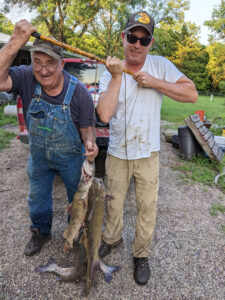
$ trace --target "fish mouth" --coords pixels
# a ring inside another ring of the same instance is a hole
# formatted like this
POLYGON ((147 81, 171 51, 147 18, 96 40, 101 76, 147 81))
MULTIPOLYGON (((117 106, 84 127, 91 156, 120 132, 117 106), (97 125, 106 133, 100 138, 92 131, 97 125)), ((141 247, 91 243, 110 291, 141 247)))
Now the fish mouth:
POLYGON ((82 172, 83 174, 87 174, 89 176, 93 176, 94 170, 94 163, 93 161, 89 161, 85 160, 82 167, 82 172))
POLYGON ((82 177, 84 178, 84 182, 87 183, 88 183, 93 179, 93 175, 91 174, 90 176, 89 172, 88 174, 84 168, 82 170, 82 177))

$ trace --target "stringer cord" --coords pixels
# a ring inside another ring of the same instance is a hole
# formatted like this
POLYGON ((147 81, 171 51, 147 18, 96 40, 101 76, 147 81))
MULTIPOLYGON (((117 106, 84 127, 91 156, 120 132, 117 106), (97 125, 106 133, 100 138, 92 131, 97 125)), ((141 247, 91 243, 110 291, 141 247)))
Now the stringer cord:
MULTIPOLYGON (((128 181, 129 179, 129 162, 128 157, 127 140, 127 99, 126 80, 126 76, 124 72, 123 75, 124 73, 125 92, 125 148, 127 164, 128 172, 128 181)), ((130 212, 131 212, 132 205, 131 204, 131 192, 130 183, 128 189, 127 193, 127 197, 129 202, 130 210, 127 212, 130 214, 130 218, 132 222, 133 227, 135 230, 135 226, 133 218, 130 212)))

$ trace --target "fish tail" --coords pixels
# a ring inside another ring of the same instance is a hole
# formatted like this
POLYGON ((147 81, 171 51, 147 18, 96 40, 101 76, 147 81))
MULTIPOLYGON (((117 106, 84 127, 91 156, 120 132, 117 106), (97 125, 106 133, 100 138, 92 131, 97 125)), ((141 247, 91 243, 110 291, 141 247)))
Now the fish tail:
POLYGON ((40 266, 36 267, 34 271, 37 272, 41 273, 48 272, 50 267, 51 267, 51 266, 56 264, 54 259, 52 258, 50 258, 47 263, 46 265, 42 266, 40 266))
POLYGON ((112 267, 113 266, 106 266, 101 260, 100 263, 100 268, 104 275, 105 279, 105 280, 108 284, 112 279, 112 274, 117 271, 121 269, 121 267, 120 266, 116 266, 112 267))

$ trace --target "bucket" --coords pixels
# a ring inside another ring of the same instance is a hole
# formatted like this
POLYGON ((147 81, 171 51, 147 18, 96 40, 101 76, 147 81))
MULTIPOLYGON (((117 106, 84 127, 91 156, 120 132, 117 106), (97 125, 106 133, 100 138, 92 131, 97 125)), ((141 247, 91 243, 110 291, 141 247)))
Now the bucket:
POLYGON ((194 156, 198 154, 203 151, 201 147, 195 138, 195 137, 190 129, 186 126, 183 126, 178 128, 179 146, 180 152, 184 159, 190 159, 194 156))
POLYGON ((7 105, 6 107, 5 105, 4 111, 4 115, 7 116, 17 116, 17 110, 16 105, 7 105))
POLYGON ((205 111, 201 110, 197 110, 199 111, 195 111, 195 114, 198 114, 201 121, 204 122, 204 117, 205 111))

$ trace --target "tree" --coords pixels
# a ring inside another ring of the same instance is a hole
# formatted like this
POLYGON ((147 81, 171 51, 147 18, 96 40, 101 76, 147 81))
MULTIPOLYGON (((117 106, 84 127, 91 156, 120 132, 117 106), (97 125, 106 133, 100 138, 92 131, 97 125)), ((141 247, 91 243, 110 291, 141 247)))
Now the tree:
POLYGON ((144 8, 152 14, 157 23, 161 21, 173 23, 183 19, 183 10, 188 9, 189 4, 189 0, 100 0, 60 0, 56 1, 50 0, 5 0, 6 5, 5 7, 6 11, 10 6, 15 5, 26 6, 30 11, 37 10, 37 17, 34 21, 34 26, 40 26, 45 23, 45 28, 50 32, 48 33, 63 42, 72 41, 72 43, 81 44, 81 48, 85 50, 86 46, 91 44, 94 48, 88 50, 102 53, 116 55, 121 57, 122 53, 122 47, 120 39, 121 33, 125 25, 128 15, 133 12, 144 8))
POLYGON ((27 8, 31 11, 36 10, 37 16, 34 21, 34 25, 39 25, 43 22, 51 35, 63 42, 66 42, 64 31, 69 28, 71 28, 71 32, 77 30, 81 35, 84 30, 87 23, 90 22, 90 19, 94 18, 99 8, 99 1, 93 0, 57 0, 59 1, 51 0, 5 0, 5 11, 8 11, 12 6, 17 5, 21 7, 27 8), (74 14, 76 14, 76 18, 72 18, 74 14))
POLYGON ((190 37, 185 38, 185 43, 178 42, 178 49, 174 55, 171 59, 180 70, 195 83, 197 90, 203 91, 210 90, 211 86, 210 78, 206 68, 207 64, 209 60, 209 56, 207 52, 204 47, 200 43, 192 41, 190 37))
POLYGON ((182 24, 176 32, 178 36, 174 41, 174 45, 173 46, 175 50, 169 58, 186 76, 193 80, 198 90, 205 91, 210 90, 211 86, 211 82, 210 77, 206 68, 209 58, 208 52, 206 51, 205 46, 201 45, 198 37, 199 27, 189 22, 187 22, 182 24))
POLYGON ((224 40, 225 40, 225 0, 221 0, 221 4, 217 7, 214 8, 212 13, 211 20, 206 21, 205 20, 204 25, 208 26, 211 31, 214 34, 210 35, 210 36, 209 40, 212 42, 213 41, 218 41, 219 39, 224 40))
POLYGON ((159 27, 161 28, 155 28, 154 34, 154 38, 155 40, 150 50, 151 54, 160 55, 170 59, 170 57, 174 55, 178 48, 177 42, 180 38, 180 34, 176 31, 175 31, 170 27, 167 29, 162 26, 159 27))
POLYGON ((13 31, 14 27, 10 20, 2 14, 0 14, 0 32, 7 34, 11 34, 13 31))
POLYGON ((167 24, 163 22, 162 21, 159 28, 156 28, 154 33, 155 41, 151 49, 151 53, 161 55, 166 57, 169 59, 174 56, 175 53, 178 49, 178 42, 184 45, 187 37, 188 37, 193 41, 199 42, 199 37, 198 32, 199 34, 200 27, 196 26, 196 25, 189 22, 179 24, 167 24))
POLYGON ((218 89, 219 85, 220 82, 225 81, 225 44, 220 42, 216 42, 216 43, 209 45, 206 49, 209 55, 209 61, 207 65, 207 69, 209 73, 212 78, 213 89, 216 90, 218 89))
POLYGON ((133 12, 144 8, 144 10, 148 11, 152 15, 155 20, 156 24, 161 21, 173 23, 177 20, 181 20, 183 17, 183 10, 188 9, 189 5, 189 1, 181 0, 166 0, 136 1, 124 1, 107 0, 103 1, 99 1, 103 4, 97 15, 95 20, 91 20, 87 30, 92 36, 95 36, 105 50, 105 54, 115 55, 122 58, 123 52, 121 41, 121 33, 125 26, 128 16, 133 12))
POLYGON ((155 20, 156 24, 157 24, 163 21, 164 23, 171 24, 182 23, 184 20, 184 11, 189 9, 190 0, 153 0, 149 1, 145 1, 145 5, 147 10, 151 13, 155 20))

